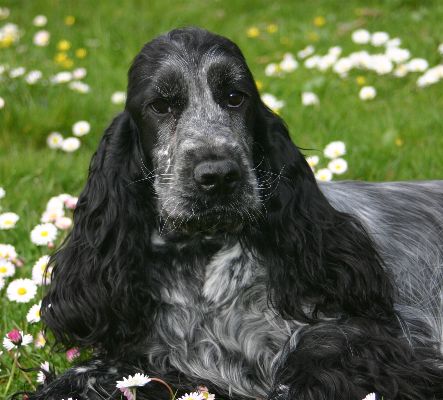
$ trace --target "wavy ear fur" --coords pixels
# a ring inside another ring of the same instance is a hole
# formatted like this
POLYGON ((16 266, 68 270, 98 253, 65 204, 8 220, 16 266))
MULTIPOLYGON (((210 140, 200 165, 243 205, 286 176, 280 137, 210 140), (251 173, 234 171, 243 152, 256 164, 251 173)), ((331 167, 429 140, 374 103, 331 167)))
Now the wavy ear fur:
POLYGON ((43 320, 52 331, 58 341, 68 346, 99 346, 111 354, 115 351, 124 352, 127 345, 134 344, 150 322, 153 300, 147 292, 149 286, 149 245, 151 229, 155 224, 152 201, 152 189, 148 181, 133 183, 141 178, 139 140, 136 126, 126 111, 116 117, 106 131, 91 162, 88 181, 80 197, 74 215, 73 230, 62 247, 54 256, 51 262, 54 266, 50 288, 43 302, 43 320))
MULTIPOLYGON (((393 288, 372 241, 361 224, 351 216, 336 210, 332 207, 319 189, 312 171, 301 152, 292 142, 284 122, 262 104, 258 114, 255 132, 255 165, 262 164, 265 157, 264 167, 256 167, 258 173, 264 169, 263 174, 281 175, 277 186, 271 188, 265 203, 268 224, 261 232, 262 248, 268 249, 270 290, 271 300, 282 315, 286 317, 305 320, 316 319, 320 313, 339 315, 365 316, 377 318, 393 316, 393 288)), ((259 176, 259 181, 264 178, 259 176)))

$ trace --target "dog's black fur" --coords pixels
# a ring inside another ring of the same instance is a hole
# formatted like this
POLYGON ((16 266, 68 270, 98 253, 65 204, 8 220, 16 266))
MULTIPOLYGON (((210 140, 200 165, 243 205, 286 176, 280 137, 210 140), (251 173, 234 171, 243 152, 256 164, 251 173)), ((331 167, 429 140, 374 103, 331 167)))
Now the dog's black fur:
MULTIPOLYGON (((57 399, 71 397, 81 399, 120 398, 114 382, 123 376, 141 371, 164 379, 184 391, 192 391, 198 383, 207 385, 217 398, 260 398, 309 400, 358 399, 373 391, 387 399, 414 400, 443 399, 443 362, 435 330, 412 304, 413 292, 399 291, 397 275, 400 269, 384 255, 401 256, 402 248, 385 249, 358 215, 359 204, 352 204, 345 213, 332 206, 318 186, 312 172, 298 148, 293 144, 283 121, 263 104, 239 47, 227 39, 197 28, 177 29, 146 44, 130 68, 126 109, 109 125, 91 162, 89 178, 75 211, 73 232, 52 259, 52 282, 43 303, 43 320, 60 344, 94 349, 95 359, 73 368, 43 387, 31 399, 57 399), (204 194, 194 182, 195 166, 207 161, 233 158, 241 173, 234 194, 214 196, 204 194), (401 312, 404 303, 410 312, 401 312)), ((152 384, 138 391, 137 399, 164 398, 160 386, 152 384)), ((442 205, 442 185, 427 190, 435 208, 442 205)), ((433 224, 441 229, 443 218, 441 212, 433 224)), ((428 262, 430 268, 442 270, 433 259, 428 262)), ((433 295, 441 294, 441 279, 433 295)))

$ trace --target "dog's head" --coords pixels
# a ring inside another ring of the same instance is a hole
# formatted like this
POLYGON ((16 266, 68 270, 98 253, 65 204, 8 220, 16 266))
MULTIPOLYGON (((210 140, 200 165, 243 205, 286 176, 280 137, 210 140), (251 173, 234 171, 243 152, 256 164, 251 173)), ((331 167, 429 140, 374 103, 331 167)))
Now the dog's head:
POLYGON ((127 109, 136 124, 145 161, 147 180, 153 183, 157 199, 156 206, 165 232, 172 230, 183 230, 193 233, 197 231, 237 230, 260 211, 259 185, 254 169, 253 151, 255 119, 260 100, 254 81, 243 56, 237 46, 229 40, 201 29, 190 28, 175 30, 146 44, 134 61, 129 73, 127 109))

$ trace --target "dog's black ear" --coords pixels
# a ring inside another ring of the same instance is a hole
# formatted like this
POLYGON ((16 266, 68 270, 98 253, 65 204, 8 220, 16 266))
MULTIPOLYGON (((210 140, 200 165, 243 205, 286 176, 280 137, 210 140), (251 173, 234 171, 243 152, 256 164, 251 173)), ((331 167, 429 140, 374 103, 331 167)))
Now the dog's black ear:
POLYGON ((42 315, 44 322, 55 335, 56 339, 67 346, 92 346, 105 348, 108 352, 123 351, 122 344, 134 342, 139 334, 143 332, 151 319, 150 315, 152 300, 149 292, 149 259, 151 231, 155 223, 153 210, 152 187, 143 177, 141 166, 141 157, 137 128, 126 110, 116 117, 107 129, 91 162, 88 181, 80 196, 74 215, 73 229, 68 238, 50 261, 53 266, 52 279, 49 290, 43 302, 42 315))
POLYGON ((301 319, 318 318, 319 313, 373 316, 392 315, 393 289, 372 241, 361 224, 354 218, 333 208, 319 189, 312 171, 301 152, 293 143, 283 120, 261 104, 256 118, 255 135, 254 161, 266 214, 267 226, 261 229, 262 249, 269 250, 269 276, 271 300, 284 317, 301 319))

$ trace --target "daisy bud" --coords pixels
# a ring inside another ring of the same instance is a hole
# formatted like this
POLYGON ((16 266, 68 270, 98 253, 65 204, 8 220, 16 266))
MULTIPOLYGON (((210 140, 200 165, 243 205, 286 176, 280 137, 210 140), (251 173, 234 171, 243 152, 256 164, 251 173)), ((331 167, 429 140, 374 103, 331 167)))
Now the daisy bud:
POLYGON ((72 361, 80 356, 80 353, 78 349, 76 348, 72 348, 66 351, 66 357, 69 362, 73 362, 72 361))
POLYGON ((53 249, 55 246, 53 242, 49 242, 47 245, 48 249, 53 249))
POLYGON ((17 345, 21 344, 22 340, 22 336, 19 330, 18 329, 14 329, 9 332, 8 332, 6 336, 10 339, 13 344, 17 345))

